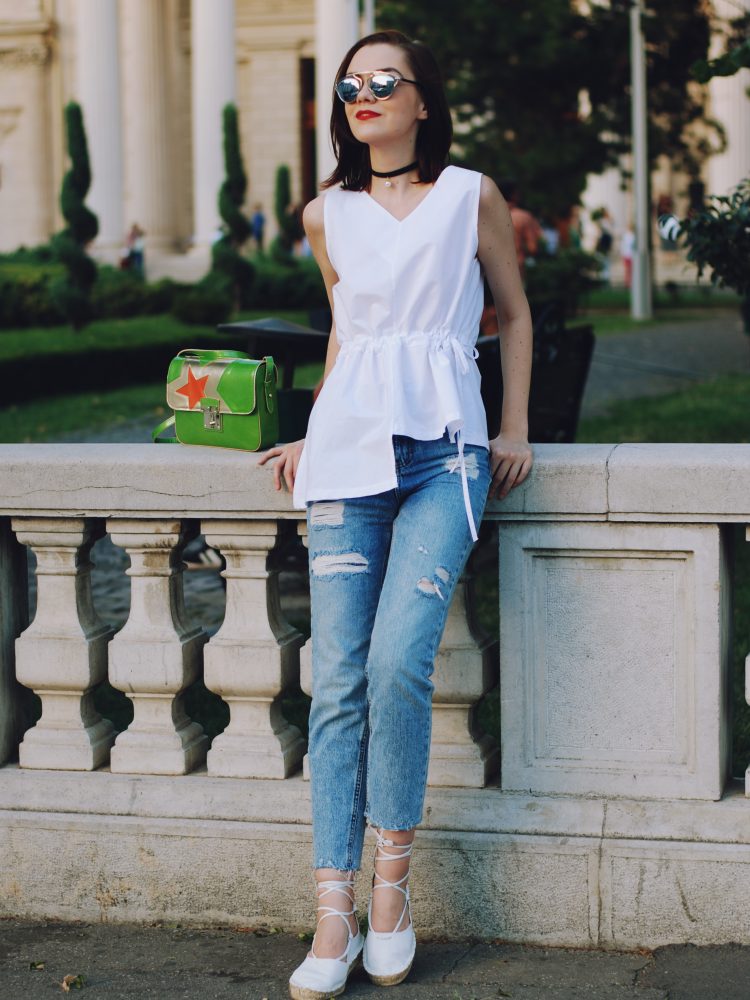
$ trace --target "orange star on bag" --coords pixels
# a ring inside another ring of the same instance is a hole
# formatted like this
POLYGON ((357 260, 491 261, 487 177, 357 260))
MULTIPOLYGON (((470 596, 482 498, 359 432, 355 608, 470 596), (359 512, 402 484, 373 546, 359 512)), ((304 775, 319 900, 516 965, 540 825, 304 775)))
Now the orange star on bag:
POLYGON ((188 380, 186 384, 175 391, 187 397, 190 409, 193 409, 205 395, 205 388, 209 375, 196 379, 193 374, 192 369, 188 368, 188 380))

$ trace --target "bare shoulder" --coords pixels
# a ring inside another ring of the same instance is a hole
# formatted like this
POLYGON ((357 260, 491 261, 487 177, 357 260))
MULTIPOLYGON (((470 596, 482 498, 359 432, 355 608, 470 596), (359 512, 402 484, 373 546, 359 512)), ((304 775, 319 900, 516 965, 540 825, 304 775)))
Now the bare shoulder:
POLYGON ((323 233, 324 227, 324 202, 326 195, 325 191, 307 204, 304 209, 302 219, 304 228, 308 236, 319 235, 323 233))
POLYGON ((479 201, 479 212, 481 221, 488 221, 493 218, 502 218, 509 213, 507 203, 495 182, 489 177, 483 174, 481 179, 479 201))

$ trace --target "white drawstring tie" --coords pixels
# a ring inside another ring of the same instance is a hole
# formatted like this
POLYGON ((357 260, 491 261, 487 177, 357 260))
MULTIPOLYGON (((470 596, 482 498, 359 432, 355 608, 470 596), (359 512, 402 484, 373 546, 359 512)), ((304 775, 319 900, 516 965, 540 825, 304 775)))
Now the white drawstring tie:
POLYGON ((454 473, 458 467, 461 472, 462 486, 464 502, 472 540, 476 542, 478 540, 478 536, 471 506, 470 499, 464 453, 464 445, 462 429, 459 427, 455 433, 455 439, 458 449, 458 454, 449 471, 454 473))

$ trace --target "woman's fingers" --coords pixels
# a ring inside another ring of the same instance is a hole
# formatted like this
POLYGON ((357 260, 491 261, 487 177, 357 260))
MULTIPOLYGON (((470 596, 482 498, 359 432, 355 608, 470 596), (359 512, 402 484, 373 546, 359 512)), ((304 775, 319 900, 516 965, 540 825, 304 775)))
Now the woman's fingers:
POLYGON ((528 455, 524 457, 514 453, 502 455, 495 469, 488 494, 488 498, 505 498, 512 489, 524 481, 532 467, 532 457, 528 455))
POLYGON ((281 453, 282 449, 278 447, 273 447, 264 452, 263 451, 258 459, 257 464, 262 465, 270 458, 275 456, 281 453))

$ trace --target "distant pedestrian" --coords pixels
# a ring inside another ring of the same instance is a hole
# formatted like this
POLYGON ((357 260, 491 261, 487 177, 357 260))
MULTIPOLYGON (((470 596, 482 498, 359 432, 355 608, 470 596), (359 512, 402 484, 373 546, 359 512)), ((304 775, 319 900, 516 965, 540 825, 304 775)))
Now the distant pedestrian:
POLYGON ((612 222, 607 207, 603 207, 596 212, 592 214, 592 218, 597 224, 599 231, 595 251, 600 260, 602 279, 606 285, 610 283, 611 266, 610 257, 614 240, 612 222))
POLYGON ((624 278, 626 287, 630 289, 632 282, 632 268, 633 258, 636 242, 636 237, 632 225, 629 225, 622 235, 620 243, 620 252, 624 268, 624 278))
POLYGON ((543 218, 541 225, 541 235, 547 253, 552 256, 556 255, 558 251, 560 243, 560 235, 558 230, 549 218, 543 218))
POLYGON ((126 246, 128 253, 128 269, 132 271, 142 279, 145 277, 145 233, 137 223, 133 223, 126 239, 126 246))
POLYGON ((258 252, 263 252, 264 232, 266 219, 263 213, 261 204, 257 203, 254 208, 254 212, 251 218, 251 232, 258 252))

